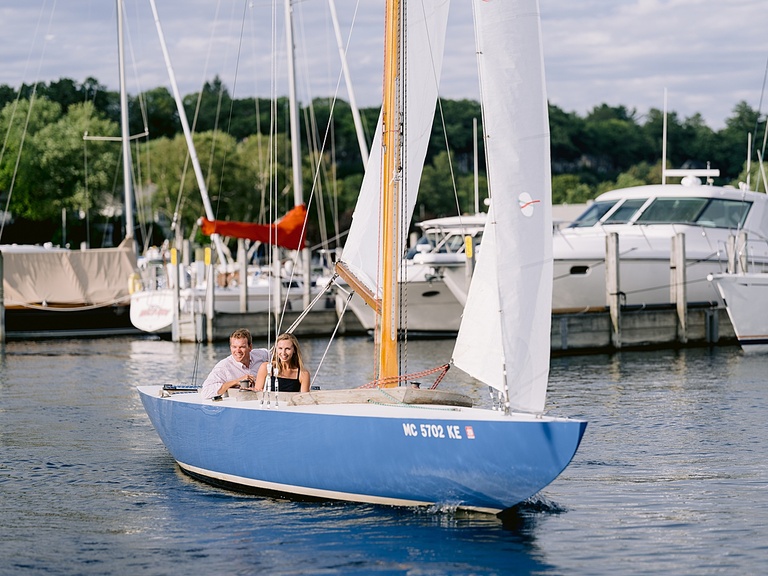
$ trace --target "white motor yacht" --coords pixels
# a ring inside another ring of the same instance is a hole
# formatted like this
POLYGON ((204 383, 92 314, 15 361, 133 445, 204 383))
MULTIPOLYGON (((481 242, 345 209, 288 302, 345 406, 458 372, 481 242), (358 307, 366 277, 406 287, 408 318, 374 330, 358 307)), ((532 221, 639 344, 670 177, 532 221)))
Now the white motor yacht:
POLYGON ((600 195, 572 225, 555 232, 553 248, 555 272, 554 277, 553 310, 578 310, 606 307, 606 236, 611 233, 618 233, 619 269, 619 283, 623 305, 647 305, 666 304, 672 302, 670 258, 673 237, 680 233, 685 235, 686 274, 686 294, 688 303, 710 303, 722 306, 722 298, 707 279, 708 275, 726 271, 728 262, 727 247, 730 238, 742 233, 756 242, 752 257, 758 263, 768 262, 768 195, 737 188, 703 185, 697 177, 688 175, 680 184, 649 185, 611 191, 600 195))
MULTIPOLYGON (((614 190, 600 195, 571 223, 554 226, 553 250, 554 264, 553 312, 571 312, 606 308, 606 238, 609 233, 619 234, 619 281, 622 304, 642 306, 665 305, 672 301, 671 239, 682 232, 685 236, 687 302, 724 306, 723 298, 707 276, 727 271, 727 245, 731 237, 744 233, 750 241, 750 257, 754 263, 768 265, 768 195, 733 187, 705 184, 695 175, 703 172, 678 170, 674 173, 683 177, 680 184, 648 185, 614 190)), ((429 220, 419 224, 423 232, 418 244, 409 252, 407 265, 408 330, 412 333, 452 333, 458 328, 471 274, 466 266, 465 235, 472 236, 474 251, 479 251, 486 214, 429 220)), ((366 329, 373 329, 373 313, 361 300, 355 296, 349 305, 366 329)))

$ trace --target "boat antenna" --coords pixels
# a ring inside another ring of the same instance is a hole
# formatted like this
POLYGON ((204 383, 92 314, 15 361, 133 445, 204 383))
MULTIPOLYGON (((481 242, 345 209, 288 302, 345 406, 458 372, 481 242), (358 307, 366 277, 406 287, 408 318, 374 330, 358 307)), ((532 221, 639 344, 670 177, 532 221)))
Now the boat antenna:
POLYGON ((667 89, 664 87, 663 108, 663 123, 662 146, 662 185, 666 184, 667 169, 666 165, 667 147, 667 89))
POLYGON ((747 191, 750 190, 751 163, 752 139, 752 134, 748 132, 747 137, 747 150, 746 173, 746 187, 747 191))
POLYGON ((478 139, 477 120, 476 116, 473 120, 473 154, 474 188, 474 212, 476 215, 480 213, 479 208, 479 190, 478 157, 478 139))

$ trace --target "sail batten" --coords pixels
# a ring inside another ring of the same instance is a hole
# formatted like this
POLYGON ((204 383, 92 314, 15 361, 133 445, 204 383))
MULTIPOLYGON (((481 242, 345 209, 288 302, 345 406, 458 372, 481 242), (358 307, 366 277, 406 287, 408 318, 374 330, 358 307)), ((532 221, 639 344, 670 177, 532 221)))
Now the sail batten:
POLYGON ((549 369, 552 277, 551 196, 548 123, 538 2, 534 0, 507 0, 498 3, 473 0, 475 18, 489 188, 491 204, 453 357, 456 366, 506 395, 512 410, 540 413, 544 410, 549 369))

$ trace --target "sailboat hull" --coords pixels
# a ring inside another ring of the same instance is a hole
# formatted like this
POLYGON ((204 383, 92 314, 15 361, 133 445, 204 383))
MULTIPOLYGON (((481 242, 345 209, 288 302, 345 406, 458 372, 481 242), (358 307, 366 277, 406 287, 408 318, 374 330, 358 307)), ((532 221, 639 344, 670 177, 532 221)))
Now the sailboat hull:
POLYGON ((507 416, 492 410, 460 407, 368 404, 289 406, 283 403, 277 408, 263 408, 260 402, 240 402, 231 397, 219 401, 203 400, 197 392, 162 398, 159 385, 138 388, 144 406, 163 443, 183 470, 210 483, 251 491, 275 492, 290 496, 394 505, 437 505, 496 513, 525 500, 552 482, 573 459, 587 422, 567 419, 541 418, 523 414, 507 416))
POLYGON ((737 274, 729 273, 715 274, 711 277, 726 305, 727 311, 739 343, 745 353, 768 353, 768 275, 764 272, 746 272, 737 274))

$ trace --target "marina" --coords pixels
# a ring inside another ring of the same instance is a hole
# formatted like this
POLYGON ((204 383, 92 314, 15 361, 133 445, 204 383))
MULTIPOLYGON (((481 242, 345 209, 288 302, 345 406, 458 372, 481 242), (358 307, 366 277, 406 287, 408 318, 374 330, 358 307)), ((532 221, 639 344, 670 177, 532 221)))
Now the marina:
MULTIPOLYGON (((673 348, 718 345, 732 345, 737 341, 733 326, 725 308, 712 303, 688 303, 683 310, 675 304, 648 306, 637 305, 631 306, 614 301, 614 306, 595 307, 579 310, 561 310, 553 312, 551 320, 551 350, 555 354, 608 352, 624 348, 673 348)), ((241 326, 249 326, 258 334, 289 326, 302 315, 300 311, 206 313, 207 307, 203 301, 187 314, 179 314, 176 340, 180 342, 225 342, 233 330, 241 326)), ((335 331, 351 336, 367 334, 367 330, 349 310, 340 319, 336 309, 326 302, 322 302, 296 327, 298 336, 327 336, 335 331)), ((8 324, 6 311, 6 324, 0 314, 0 339, 17 340, 52 337, 50 331, 30 332, 28 323, 25 330, 19 329, 16 324, 8 324)), ((83 325, 78 325, 79 330, 66 336, 82 335, 83 325)), ((124 326, 125 333, 138 333, 135 328, 124 326)), ((115 334, 114 329, 101 334, 115 334)))
MULTIPOLYGON (((570 468, 507 523, 484 515, 462 515, 449 510, 400 510, 372 505, 307 503, 250 496, 210 487, 181 473, 165 450, 141 407, 135 387, 151 372, 163 383, 194 382, 192 367, 199 363, 198 384, 216 361, 229 353, 226 344, 180 344, 144 337, 7 342, 0 359, 4 437, 0 461, 0 482, 5 500, 0 515, 0 555, 5 561, 0 573, 52 573, 63 575, 169 574, 192 570, 214 573, 339 573, 504 574, 514 565, 519 573, 592 575, 761 573, 768 560, 768 527, 756 519, 768 506, 768 433, 764 424, 768 403, 764 356, 744 355, 737 346, 557 357, 552 361, 550 387, 571 413, 589 420, 591 425, 570 468)), ((368 338, 345 336, 330 352, 328 376, 348 384, 352 375, 368 369, 368 338)), ((409 343, 426 363, 437 364, 449 355, 450 343, 445 340, 422 340, 409 343)), ((313 373, 325 347, 325 339, 301 339, 313 373)), ((486 403, 487 393, 478 387, 473 394, 486 403)), ((268 439, 238 438, 235 442, 263 442, 268 439)))
MULTIPOLYGON (((0 453, 0 575, 249 574, 545 575, 760 574, 768 563, 768 489, 768 378, 768 198, 762 152, 751 146, 763 114, 741 101, 723 131, 711 131, 700 116, 681 118, 652 108, 647 114, 605 103, 582 118, 559 107, 544 73, 544 29, 559 23, 534 0, 472 1, 472 17, 457 18, 445 0, 383 1, 376 34, 345 5, 343 38, 333 0, 322 19, 314 2, 251 4, 242 14, 234 80, 197 60, 193 74, 215 77, 182 98, 168 51, 181 63, 195 53, 179 26, 202 33, 187 17, 213 25, 210 46, 228 38, 220 26, 238 15, 197 18, 195 6, 168 12, 172 42, 167 46, 154 0, 149 2, 170 85, 129 97, 124 65, 150 47, 145 35, 129 37, 142 7, 116 2, 119 95, 91 77, 83 84, 65 79, 0 87, 9 154, 1 153, 0 250, 0 378, 3 449, 0 453), (307 82, 323 51, 315 31, 333 24, 340 61, 333 98, 318 97, 307 82), (462 48, 475 66, 480 100, 448 101, 446 89, 462 66, 462 48), (365 89, 382 82, 375 107, 358 114, 346 55, 372 69, 354 80, 365 89), (243 92, 271 59, 269 99, 243 92), (100 249, 90 248, 92 232, 123 229, 100 249), (743 148, 740 132, 751 128, 745 165, 724 151, 743 148), (53 224, 31 240, 15 240, 22 226, 53 224), (383 46, 351 42, 358 26, 383 46), (98 146, 120 140, 122 159, 98 146), (262 62, 246 65, 250 51, 262 62)), ((52 11, 47 37, 69 61, 81 59, 66 51, 52 11)), ((139 81, 158 57, 141 55, 139 81)))

